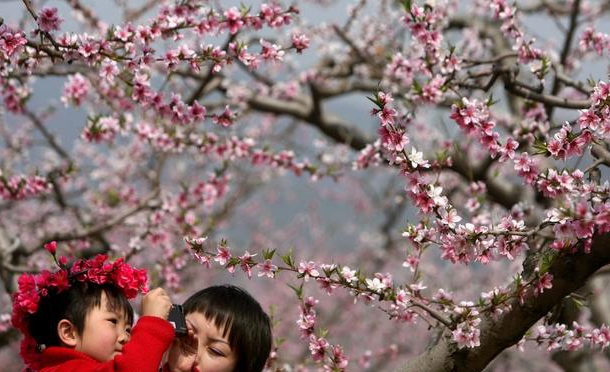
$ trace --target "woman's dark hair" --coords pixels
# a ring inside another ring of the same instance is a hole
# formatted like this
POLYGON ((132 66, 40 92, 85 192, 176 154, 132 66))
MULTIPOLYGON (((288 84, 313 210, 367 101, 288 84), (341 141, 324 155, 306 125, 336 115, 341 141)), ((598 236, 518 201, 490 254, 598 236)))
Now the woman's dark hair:
POLYGON ((237 360, 234 372, 258 372, 262 371, 270 353, 272 345, 272 337, 270 320, 257 301, 244 289, 230 285, 208 287, 192 295, 183 303, 184 314, 197 312, 202 314, 208 319, 213 322, 217 328, 223 330, 223 337, 227 337, 232 350, 236 352, 237 360))
POLYGON ((52 346, 60 346, 61 342, 58 335, 57 326, 61 319, 67 319, 74 325, 79 334, 83 332, 86 317, 90 310, 101 305, 102 293, 106 294, 108 310, 125 313, 130 324, 133 323, 134 313, 130 304, 119 288, 110 284, 104 284, 100 285, 88 282, 76 282, 71 284, 69 288, 58 293, 55 289, 50 290, 47 296, 41 297, 37 311, 28 317, 28 329, 31 335, 39 345, 52 346))

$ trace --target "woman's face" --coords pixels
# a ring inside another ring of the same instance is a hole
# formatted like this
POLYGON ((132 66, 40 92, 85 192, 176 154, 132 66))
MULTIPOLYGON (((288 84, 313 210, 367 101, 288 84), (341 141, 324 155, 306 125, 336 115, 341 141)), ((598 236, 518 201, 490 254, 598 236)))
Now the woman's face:
POLYGON ((216 327, 213 321, 208 320, 202 313, 194 312, 186 315, 186 319, 193 331, 197 339, 197 355, 195 365, 200 372, 234 372, 237 362, 237 352, 231 348, 228 339, 228 335, 224 336, 222 330, 216 327))

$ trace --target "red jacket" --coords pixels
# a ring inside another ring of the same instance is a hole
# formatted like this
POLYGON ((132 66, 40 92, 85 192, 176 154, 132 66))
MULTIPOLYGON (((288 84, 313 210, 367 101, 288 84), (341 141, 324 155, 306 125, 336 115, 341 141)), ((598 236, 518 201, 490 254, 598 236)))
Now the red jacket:
POLYGON ((168 349, 174 337, 174 329, 169 322, 157 317, 145 316, 140 318, 133 329, 130 341, 125 344, 121 354, 116 356, 113 360, 102 362, 97 361, 85 354, 70 348, 62 347, 49 347, 42 352, 42 367, 38 372, 158 372, 164 352, 168 349))

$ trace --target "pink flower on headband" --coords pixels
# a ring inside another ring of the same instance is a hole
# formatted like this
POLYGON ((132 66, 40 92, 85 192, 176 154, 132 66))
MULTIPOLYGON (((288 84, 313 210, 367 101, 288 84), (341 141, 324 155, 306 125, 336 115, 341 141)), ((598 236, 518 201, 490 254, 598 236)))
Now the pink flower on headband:
POLYGON ((113 271, 113 280, 116 285, 124 291, 126 298, 132 298, 136 296, 139 291, 145 292, 147 291, 146 284, 147 275, 145 269, 135 269, 128 265, 124 264, 121 259, 114 262, 116 267, 113 271))
POLYGON ((55 255, 56 253, 56 248, 57 244, 55 240, 44 245, 44 249, 48 251, 50 254, 55 255))

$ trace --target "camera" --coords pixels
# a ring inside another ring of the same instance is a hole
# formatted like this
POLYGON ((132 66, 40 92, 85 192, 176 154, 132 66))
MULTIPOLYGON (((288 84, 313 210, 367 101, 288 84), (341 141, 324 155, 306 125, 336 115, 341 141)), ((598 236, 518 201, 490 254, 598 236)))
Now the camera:
POLYGON ((185 318, 182 306, 177 304, 173 304, 170 310, 169 316, 168 317, 168 321, 171 323, 175 330, 175 334, 178 336, 182 336, 187 334, 187 327, 185 318))

